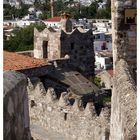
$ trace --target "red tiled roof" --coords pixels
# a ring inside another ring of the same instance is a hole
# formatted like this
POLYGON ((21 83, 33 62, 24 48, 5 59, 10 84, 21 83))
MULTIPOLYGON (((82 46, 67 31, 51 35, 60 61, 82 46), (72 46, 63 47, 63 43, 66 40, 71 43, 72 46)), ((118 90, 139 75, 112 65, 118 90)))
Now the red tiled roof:
POLYGON ((20 70, 32 68, 43 66, 47 65, 47 61, 44 59, 38 59, 27 56, 26 56, 19 54, 10 52, 4 51, 4 70, 20 70))
POLYGON ((109 73, 112 77, 113 75, 113 69, 111 69, 106 71, 109 73))
POLYGON ((60 22, 61 18, 62 17, 55 17, 47 19, 47 21, 52 22, 60 22))

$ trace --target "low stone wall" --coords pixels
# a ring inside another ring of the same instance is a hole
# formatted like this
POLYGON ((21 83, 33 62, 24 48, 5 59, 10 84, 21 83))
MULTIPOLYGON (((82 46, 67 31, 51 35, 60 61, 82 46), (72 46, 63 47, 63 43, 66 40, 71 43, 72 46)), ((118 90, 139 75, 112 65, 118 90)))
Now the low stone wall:
POLYGON ((136 127, 137 119, 136 114, 137 110, 136 103, 137 103, 136 98, 136 87, 135 83, 132 78, 130 72, 128 64, 123 60, 121 60, 117 62, 115 72, 114 78, 112 98, 111 107, 111 124, 110 128, 111 132, 111 140, 136 140, 136 127))
POLYGON ((11 71, 7 71, 5 72, 4 73, 4 140, 30 140, 31 138, 29 124, 29 111, 28 105, 27 86, 27 78, 22 74, 17 72, 11 71))
POLYGON ((28 88, 30 105, 29 110, 30 108, 30 114, 31 124, 45 127, 46 129, 50 131, 51 130, 57 132, 70 138, 72 138, 76 140, 109 140, 110 112, 108 108, 107 107, 103 108, 99 116, 97 114, 93 102, 88 102, 85 108, 81 107, 81 100, 79 99, 74 99, 74 104, 70 104, 70 100, 71 98, 69 94, 65 92, 61 93, 61 97, 58 99, 55 92, 53 88, 49 88, 47 92, 45 90, 42 83, 38 78, 34 79, 34 83, 29 80, 29 86, 28 88))
POLYGON ((29 77, 38 77, 47 75, 48 73, 54 70, 54 66, 50 64, 49 64, 45 66, 42 66, 38 67, 27 69, 20 70, 18 71, 24 74, 29 77))
POLYGON ((23 51, 17 52, 15 53, 21 54, 27 56, 33 57, 34 55, 33 50, 29 50, 27 51, 23 51))

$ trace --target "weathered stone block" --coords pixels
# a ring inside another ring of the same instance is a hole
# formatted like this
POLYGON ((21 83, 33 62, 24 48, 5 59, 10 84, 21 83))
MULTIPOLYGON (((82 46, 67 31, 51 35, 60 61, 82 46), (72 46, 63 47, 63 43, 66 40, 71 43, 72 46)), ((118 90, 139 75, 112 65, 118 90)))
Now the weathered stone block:
MULTIPOLYGON (((30 128, 29 127, 29 115, 27 98, 27 79, 25 75, 18 72, 11 71, 8 71, 4 72, 4 139, 7 140, 25 140, 24 138, 25 136, 25 129, 30 128)), ((31 136, 30 134, 30 130, 28 129, 26 135, 28 134, 29 137, 26 140, 30 140, 31 136)))

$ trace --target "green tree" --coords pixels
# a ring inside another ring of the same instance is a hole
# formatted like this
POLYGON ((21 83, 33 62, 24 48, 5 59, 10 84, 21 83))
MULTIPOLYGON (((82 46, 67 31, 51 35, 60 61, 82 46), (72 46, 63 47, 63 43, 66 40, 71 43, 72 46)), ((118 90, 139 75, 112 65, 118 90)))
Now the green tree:
POLYGON ((89 18, 89 10, 88 12, 89 7, 82 6, 80 12, 81 10, 80 14, 80 18, 86 18, 84 17, 89 18))
POLYGON ((15 28, 13 32, 14 36, 11 36, 9 40, 4 40, 4 50, 11 51, 11 52, 24 51, 29 50, 33 50, 33 35, 34 27, 35 27, 40 31, 41 31, 46 27, 44 23, 39 23, 41 24, 31 24, 31 25, 24 28, 15 28))
POLYGON ((62 0, 57 0, 55 3, 55 12, 56 10, 55 14, 57 15, 61 13, 62 13, 62 10, 63 12, 65 7, 64 6, 64 1, 62 0))
POLYGON ((39 17, 40 19, 44 20, 51 17, 51 12, 50 11, 46 11, 42 13, 39 17))
POLYGON ((40 11, 45 12, 50 11, 50 0, 45 0, 42 2, 39 0, 35 0, 34 5, 35 9, 38 10, 42 10, 40 11))
POLYGON ((35 0, 34 5, 35 9, 38 10, 42 11, 42 14, 38 17, 43 20, 51 17, 50 8, 50 0, 44 0, 43 2, 39 0, 35 0))
POLYGON ((104 19, 110 19, 111 17, 111 12, 110 12, 108 8, 108 10, 106 9, 100 9, 97 11, 96 18, 101 19, 101 18, 104 19))
POLYGON ((100 88, 101 88, 101 78, 96 76, 94 78, 92 77, 89 78, 90 81, 100 88))
POLYGON ((111 19, 111 0, 107 0, 106 7, 105 9, 98 9, 96 16, 97 18, 110 19, 111 19))
POLYGON ((4 13, 4 18, 9 17, 11 17, 12 19, 12 17, 15 13, 16 9, 13 5, 13 7, 11 6, 9 5, 11 4, 5 4, 3 5, 4 13))
POLYGON ((4 4, 3 9, 4 7, 4 18, 8 16, 12 18, 13 17, 17 18, 21 18, 28 14, 28 10, 30 6, 25 4, 21 3, 21 6, 18 10, 15 6, 11 6, 8 4, 4 4))
POLYGON ((89 18, 96 18, 96 14, 98 9, 98 4, 95 0, 95 2, 91 2, 93 3, 89 6, 88 12, 89 14, 89 18))

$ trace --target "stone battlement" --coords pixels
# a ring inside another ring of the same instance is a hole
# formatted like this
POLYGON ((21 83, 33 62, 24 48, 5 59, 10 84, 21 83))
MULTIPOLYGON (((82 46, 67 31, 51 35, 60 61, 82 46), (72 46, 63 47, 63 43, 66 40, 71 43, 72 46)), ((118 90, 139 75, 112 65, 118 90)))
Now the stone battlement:
POLYGON ((47 37, 48 33, 56 33, 54 34, 58 33, 56 34, 61 35, 62 32, 63 34, 71 36, 78 33, 81 34, 85 34, 89 35, 87 34, 91 35, 92 31, 93 30, 89 30, 85 32, 82 28, 76 28, 72 31, 71 32, 67 32, 64 30, 59 31, 55 31, 53 28, 49 27, 50 28, 46 28, 42 31, 40 31, 36 28, 34 28, 34 36, 40 37, 38 36, 42 37, 40 36, 44 37, 42 36, 46 37, 45 36, 47 37))
POLYGON ((110 111, 108 107, 103 107, 99 115, 97 113, 93 102, 88 102, 84 108, 81 98, 74 97, 69 93, 65 92, 61 93, 61 95, 59 99, 53 88, 49 88, 46 93, 44 88, 42 84, 38 79, 36 86, 30 83, 30 87, 28 88, 30 101, 30 113, 31 123, 35 124, 33 123, 39 124, 47 128, 47 129, 55 131, 65 135, 69 137, 70 136, 75 139, 78 140, 85 140, 83 139, 89 140, 93 139, 99 140, 103 139, 105 140, 105 137, 109 137, 109 131, 110 111), (39 89, 41 89, 40 92, 39 91, 38 93, 39 89), (98 135, 98 139, 97 138, 98 135))
POLYGON ((72 66, 79 69, 83 75, 88 76, 93 76, 94 74, 94 60, 95 62, 93 44, 94 38, 92 32, 92 30, 88 30, 86 33, 82 28, 77 28, 70 32, 66 32, 66 31, 62 29, 58 31, 54 31, 50 26, 50 28, 46 28, 41 32, 39 32, 35 27, 34 32, 34 57, 40 59, 47 58, 48 61, 55 60, 59 60, 63 58, 67 58, 68 57, 72 66))

